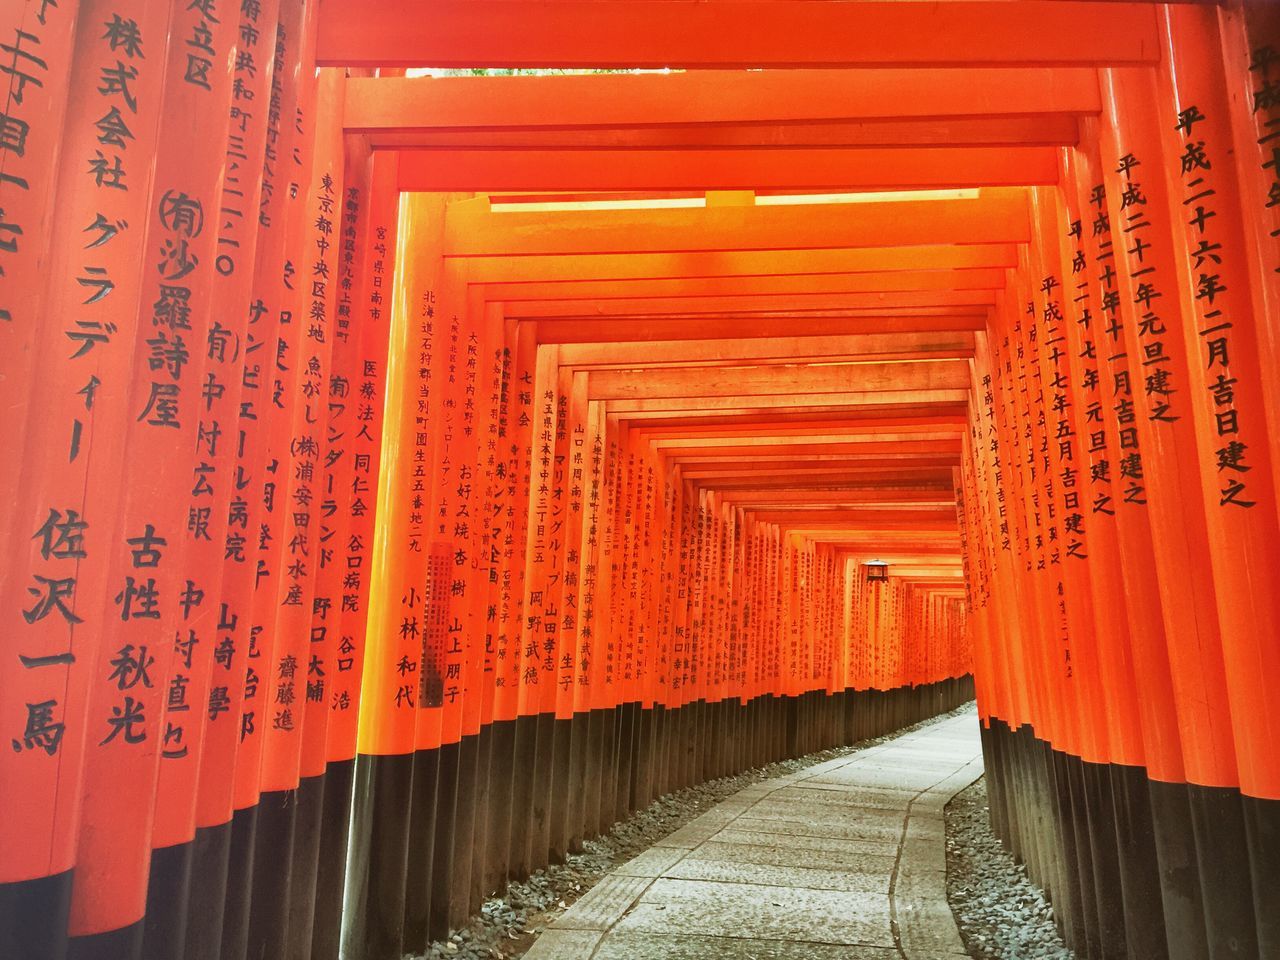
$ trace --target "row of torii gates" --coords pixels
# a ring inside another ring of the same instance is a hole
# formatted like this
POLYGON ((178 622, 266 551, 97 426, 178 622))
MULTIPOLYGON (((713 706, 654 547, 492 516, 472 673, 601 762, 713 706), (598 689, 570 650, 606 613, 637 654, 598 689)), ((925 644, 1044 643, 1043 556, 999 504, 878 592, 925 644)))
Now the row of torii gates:
POLYGON ((0 956, 7 958, 398 958, 457 926, 509 877, 525 876, 664 792, 768 760, 879 734, 978 696, 996 829, 1049 893, 1068 941, 1081 957, 1198 959, 1280 957, 1280 523, 1280 5, 1264 2, 681 0, 6 0, 0 7, 0 399, 4 562, 0 678, 0 956), (428 75, 511 67, 527 75, 428 75))

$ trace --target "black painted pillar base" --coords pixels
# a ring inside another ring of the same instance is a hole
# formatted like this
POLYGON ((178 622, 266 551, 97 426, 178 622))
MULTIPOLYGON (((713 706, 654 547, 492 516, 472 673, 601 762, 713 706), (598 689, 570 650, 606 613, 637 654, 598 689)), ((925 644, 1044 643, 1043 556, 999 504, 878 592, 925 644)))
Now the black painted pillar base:
POLYGON ((603 766, 605 747, 604 733, 607 714, 600 710, 591 710, 586 716, 587 731, 582 773, 583 831, 585 837, 601 835, 607 829, 601 814, 603 766))
POLYGON ((531 714, 517 717, 515 724, 510 829, 509 878, 516 881, 522 881, 532 873, 530 835, 532 828, 532 805, 537 736, 537 718, 531 714))
POLYGON ((1154 833, 1168 943, 1171 960, 1200 960, 1209 956, 1198 868, 1196 863, 1190 814, 1186 785, 1148 780, 1148 790, 1152 811, 1154 833))
POLYGON ((491 884, 490 842, 489 833, 492 828, 492 815, 490 809, 492 798, 490 785, 493 743, 492 726, 482 724, 477 735, 477 752, 475 786, 476 805, 473 827, 472 861, 470 873, 468 916, 478 913, 487 897, 495 890, 496 885, 491 884))
POLYGON ((86 936, 68 938, 66 954, 67 960, 135 960, 141 955, 144 927, 144 922, 140 920, 130 925, 116 930, 86 936))
POLYGON ((429 883, 430 895, 428 922, 428 941, 444 940, 449 935, 451 921, 450 898, 454 880, 453 872, 454 836, 459 774, 459 743, 451 743, 438 747, 438 765, 433 823, 433 842, 429 883))
POLYGON ((530 809, 531 817, 528 837, 530 870, 540 869, 548 863, 551 850, 551 826, 552 772, 555 753, 556 723, 554 713, 540 713, 535 719, 536 733, 530 809))
POLYGON ((516 750, 516 720, 495 721, 488 729, 491 743, 489 765, 488 809, 489 823, 486 838, 488 864, 486 872, 485 886, 488 891, 498 891, 505 883, 509 875, 514 774, 516 750))
POLYGON ((457 754, 457 771, 453 810, 453 826, 449 840, 452 845, 448 895, 448 926, 451 931, 463 927, 471 913, 471 875, 476 838, 479 743, 477 735, 466 735, 455 746, 457 754))
POLYGON ((197 829, 192 845, 194 849, 193 856, 200 869, 193 871, 189 885, 187 918, 184 948, 178 955, 187 960, 220 960, 222 933, 233 826, 230 821, 222 825, 197 829))
MULTIPOLYGON (((403 950, 417 952, 430 942, 434 860, 436 851, 436 809, 440 756, 439 749, 425 749, 407 755, 406 782, 398 787, 404 791, 408 818, 404 822, 403 849, 394 852, 389 868, 401 870, 403 888, 395 902, 400 907, 396 935, 403 950)), ((388 910, 387 919, 391 923, 394 915, 388 910)))
POLYGON ((355 759, 330 762, 326 767, 316 881, 315 906, 312 933, 312 960, 338 960, 340 949, 341 924, 343 908, 343 891, 351 817, 355 759))
POLYGON ((250 905, 247 950, 249 960, 285 957, 289 934, 289 895, 294 876, 293 856, 298 795, 298 790, 265 791, 259 796, 257 833, 255 838, 253 856, 253 897, 250 905))
POLYGON ((569 719, 570 727, 567 781, 569 786, 565 812, 565 838, 568 851, 576 854, 583 850, 583 840, 587 836, 585 822, 586 790, 586 779, 585 775, 589 732, 589 713, 577 712, 569 719))
POLYGON ((1280 800, 1242 797, 1250 860, 1254 908, 1257 925, 1259 955, 1264 958, 1280 957, 1280 800))
POLYGON ((1125 929, 1126 955, 1132 960, 1161 960, 1169 956, 1152 811, 1145 770, 1139 767, 1110 765, 1111 797, 1115 827, 1112 839, 1116 843, 1117 867, 1122 895, 1121 914, 1125 929))
POLYGON ((250 907, 254 893, 254 855, 260 808, 254 806, 234 811, 231 823, 231 841, 228 864, 222 936, 221 960, 245 960, 249 934, 250 907))
POLYGON ((1205 922, 1211 960, 1257 960, 1258 954, 1256 921, 1253 912, 1252 884, 1248 869, 1249 857, 1244 820, 1244 810, 1238 790, 1233 789, 1187 785, 1205 913, 1205 922))
POLYGON ((0 884, 0 957, 30 958, 34 960, 64 960, 67 948, 67 928, 70 906, 72 871, 66 871, 52 876, 22 881, 0 884))
POLYGON ((289 889, 284 960, 312 960, 312 938, 316 913, 317 880, 327 778, 324 774, 301 779, 295 795, 295 808, 293 824, 292 876, 289 889))
POLYGON ((548 861, 556 864, 565 863, 569 850, 569 824, 568 815, 569 797, 576 792, 576 785, 572 782, 570 769, 573 729, 572 719, 557 719, 552 714, 552 753, 550 758, 550 774, 547 829, 548 833, 548 861))
POLYGON ((1050 747, 1026 725, 1015 731, 993 718, 981 732, 993 829, 1050 897, 1068 943, 1082 960, 1266 960, 1275 955, 1277 879, 1280 875, 1280 802, 1244 799, 1237 789, 1151 781, 1142 768, 1088 763, 1050 747))

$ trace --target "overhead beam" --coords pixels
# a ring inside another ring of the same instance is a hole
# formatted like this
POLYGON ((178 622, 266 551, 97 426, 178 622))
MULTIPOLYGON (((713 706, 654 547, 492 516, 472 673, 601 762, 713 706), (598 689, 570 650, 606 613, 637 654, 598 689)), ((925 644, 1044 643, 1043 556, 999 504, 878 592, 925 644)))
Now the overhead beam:
POLYGON ((376 147, 389 135, 451 134, 463 138, 484 134, 510 138, 514 133, 583 135, 602 129, 614 138, 627 129, 639 135, 706 134, 735 125, 742 129, 777 128, 798 125, 830 130, 837 121, 942 121, 1066 119, 1102 111, 1096 70, 1079 68, 967 69, 960 84, 953 69, 761 71, 717 70, 662 74, 608 74, 532 76, 350 78, 345 83, 344 127, 349 131, 369 136, 376 147))
POLYGON ((1160 53, 1153 5, 1062 0, 958 0, 942 3, 861 2, 843 3, 820 0, 721 0, 686 4, 659 0, 381 0, 376 4, 321 0, 316 57, 321 66, 584 68, 902 67, 1144 64, 1154 62, 1160 53))
POLYGON ((933 505, 954 504, 954 490, 940 486, 932 487, 897 488, 889 487, 837 489, 724 490, 721 495, 725 502, 762 509, 781 506, 830 504, 841 507, 876 503, 895 504, 928 504, 933 505))
POLYGON ((366 135, 375 151, 489 150, 498 152, 591 150, 630 151, 721 149, 955 147, 1056 147, 1077 144, 1080 135, 1076 117, 1069 115, 1004 117, 898 118, 780 123, 748 122, 720 124, 707 123, 672 126, 665 123, 637 127, 601 126, 567 129, 517 126, 493 129, 421 129, 377 131, 366 135))
POLYGON ((837 516, 817 518, 807 511, 754 511, 749 514, 760 522, 776 524, 785 528, 830 531, 848 530, 866 533, 893 532, 912 533, 920 535, 938 534, 944 536, 955 535, 957 528, 955 517, 931 516, 912 518, 906 516, 907 511, 894 511, 892 515, 882 517, 878 514, 889 511, 852 510, 848 511, 830 511, 837 516))
POLYGON ((883 479, 884 483, 932 483, 951 471, 951 465, 939 467, 910 467, 901 468, 855 465, 842 471, 826 467, 815 468, 790 478, 756 472, 700 470, 693 471, 702 476, 690 476, 688 467, 680 466, 685 478, 700 489, 712 489, 722 493, 731 490, 761 490, 790 489, 805 485, 818 489, 828 486, 841 486, 863 478, 883 479))
POLYGON ((614 369, 639 366, 656 367, 695 366, 718 362, 784 363, 818 359, 833 360, 860 358, 866 359, 968 357, 974 354, 974 336, 970 331, 947 332, 865 334, 838 336, 802 336, 749 339, 716 339, 648 341, 642 346, 612 342, 560 345, 559 360, 562 365, 577 368, 614 369))
POLYGON ((705 445, 731 445, 737 438, 767 438, 774 442, 801 442, 797 438, 836 438, 867 436, 893 436, 931 434, 953 435, 966 432, 966 416, 941 410, 935 415, 927 415, 917 412, 906 412, 901 416, 883 415, 861 418, 839 417, 824 421, 796 423, 772 419, 740 425, 687 426, 678 418, 656 425, 646 424, 636 426, 632 429, 651 442, 656 449, 672 448, 695 443, 705 445))
POLYGON ((680 468, 683 476, 701 487, 710 487, 722 492, 735 491, 790 489, 842 489, 861 484, 904 484, 941 483, 950 481, 951 466, 929 467, 869 467, 864 465, 863 469, 825 469, 794 476, 780 477, 775 473, 719 471, 716 476, 692 477, 684 467, 680 468))
MULTIPOLYGON (((721 410, 711 413, 691 411, 673 411, 665 416, 650 418, 644 423, 632 425, 632 429, 642 430, 646 437, 663 437, 701 434, 714 435, 730 435, 739 430, 748 431, 792 428, 798 430, 823 430, 860 429, 863 424, 954 424, 967 422, 964 404, 927 403, 912 405, 875 405, 818 407, 810 410, 780 408, 721 410)), ((605 405, 610 409, 620 402, 605 405)))
POLYGON ((793 457, 828 454, 851 454, 860 455, 894 453, 914 454, 954 453, 958 451, 959 431, 936 430, 914 434, 908 432, 883 434, 868 433, 818 437, 765 435, 752 437, 662 440, 653 441, 653 449, 668 457, 684 459, 735 459, 746 460, 763 453, 793 457))
MULTIPOLYGON (((849 311, 893 308, 908 310, 938 306, 990 307, 996 303, 997 289, 988 287, 973 289, 928 288, 921 282, 914 291, 906 281, 897 285, 908 289, 827 294, 797 292, 785 294, 692 297, 634 298, 592 301, 526 301, 506 304, 504 314, 511 319, 568 318, 582 317, 592 318, 718 314, 737 316, 747 314, 785 311, 791 315, 808 319, 807 313, 823 311, 829 316, 849 311)), ((895 286, 891 280, 886 286, 895 286)))
POLYGON ((957 390, 969 386, 969 362, 956 360, 828 365, 808 365, 781 368, 772 366, 732 368, 713 367, 669 370, 627 371, 595 371, 588 373, 588 396, 593 399, 690 398, 753 395, 808 395, 948 390, 957 390))
POLYGON ((784 148, 588 149, 577 150, 444 148, 408 150, 399 155, 398 189, 405 192, 430 192, 584 190, 829 190, 833 192, 1049 185, 1058 182, 1057 150, 1043 146, 799 147, 784 148))
POLYGON ((554 212, 491 212, 488 199, 481 197, 449 204, 446 215, 444 252, 447 257, 657 253, 679 253, 695 251, 791 250, 982 243, 1015 244, 1030 241, 1028 209, 1025 194, 1016 190, 989 190, 976 199, 941 201, 921 200, 799 206, 719 206, 700 209, 627 210, 554 212))
POLYGON ((888 405, 911 407, 932 403, 945 404, 966 402, 969 394, 967 386, 963 389, 927 389, 883 390, 868 392, 822 393, 741 394, 691 397, 687 396, 622 398, 608 401, 607 408, 609 415, 625 419, 633 419, 643 415, 667 417, 680 412, 699 413, 728 410, 739 411, 772 412, 780 410, 819 412, 829 409, 851 410, 863 406, 882 407, 888 405))
POLYGON ((679 457, 668 458, 668 462, 679 463, 690 480, 717 481, 704 485, 717 486, 731 476, 763 476, 766 481, 776 481, 779 474, 802 476, 850 477, 860 470, 876 472, 890 470, 928 470, 960 466, 960 454, 945 454, 933 457, 922 454, 901 454, 827 454, 796 460, 772 457, 755 457, 751 462, 683 461, 679 457), (772 474, 761 474, 765 470, 773 470, 772 474))
POLYGON ((958 456, 961 451, 960 440, 946 437, 881 440, 872 436, 851 436, 839 441, 782 444, 763 439, 756 443, 741 441, 734 445, 685 446, 659 449, 669 459, 684 462, 726 462, 757 459, 763 463, 765 457, 811 461, 818 458, 855 460, 860 459, 947 456, 958 456))
POLYGON ((521 304, 526 301, 547 301, 556 302, 632 300, 643 298, 696 298, 773 295, 800 295, 939 290, 998 290, 1006 287, 1007 279, 1004 268, 963 270, 900 270, 807 276, 776 275, 772 276, 557 282, 540 282, 481 285, 483 299, 507 301, 509 316, 521 315, 521 304))
POLYGON ((941 532, 928 535, 927 539, 921 537, 920 533, 907 530, 866 531, 853 529, 828 529, 820 526, 808 527, 797 524, 786 527, 790 533, 826 542, 848 544, 869 544, 874 548, 883 547, 898 553, 915 553, 955 555, 959 553, 959 537, 951 537, 941 532))
POLYGON ((629 344, 654 340, 681 340, 722 339, 733 336, 745 339, 772 338, 795 332, 799 328, 814 336, 834 336, 902 333, 970 332, 986 329, 986 308, 950 307, 931 310, 917 309, 895 315, 881 309, 864 315, 831 317, 788 315, 784 316, 686 317, 651 317, 643 319, 544 319, 537 321, 536 337, 539 343, 578 344, 608 342, 629 344))
POLYGON ((809 276, 902 270, 985 269, 1017 266, 1017 248, 1011 244, 950 245, 768 251, 712 251, 636 254, 624 256, 596 254, 507 257, 473 257, 466 261, 466 276, 471 282, 491 284, 538 282, 615 281, 649 279, 684 278, 692 279, 786 275, 809 276))

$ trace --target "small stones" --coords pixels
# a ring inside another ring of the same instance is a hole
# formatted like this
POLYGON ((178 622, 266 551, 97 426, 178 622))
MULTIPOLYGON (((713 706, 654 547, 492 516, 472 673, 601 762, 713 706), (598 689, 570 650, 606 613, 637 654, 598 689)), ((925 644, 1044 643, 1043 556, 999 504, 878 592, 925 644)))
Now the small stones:
POLYGON ((1016 863, 990 829, 985 777, 955 797, 946 807, 947 893, 959 930, 971 956, 980 960, 1074 960, 1074 954, 1065 945, 1054 922, 1052 907, 1028 877, 1024 865, 1016 863))

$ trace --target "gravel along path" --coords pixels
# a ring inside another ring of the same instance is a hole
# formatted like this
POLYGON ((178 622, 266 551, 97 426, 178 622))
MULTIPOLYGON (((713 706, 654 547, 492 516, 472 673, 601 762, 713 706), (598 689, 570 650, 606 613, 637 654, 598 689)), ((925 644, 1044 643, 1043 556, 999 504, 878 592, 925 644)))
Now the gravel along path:
POLYGON ((945 819, 948 897, 967 950, 977 960, 1074 960, 1075 954, 1066 947, 1054 923, 1052 908, 1029 878, 1023 865, 1017 864, 990 829, 986 781, 984 777, 959 794, 946 806, 945 819))
POLYGON ((660 798, 646 808, 614 826, 608 834, 585 842, 583 853, 570 855, 566 863, 539 870, 523 882, 509 884, 504 896, 490 899, 466 927, 453 933, 448 940, 432 943, 425 954, 411 955, 426 960, 514 960, 529 950, 539 933, 616 866, 626 862, 715 805, 753 783, 790 773, 886 742, 907 731, 920 729, 972 709, 969 704, 947 713, 886 736, 777 763, 705 783, 660 798))

